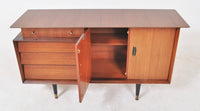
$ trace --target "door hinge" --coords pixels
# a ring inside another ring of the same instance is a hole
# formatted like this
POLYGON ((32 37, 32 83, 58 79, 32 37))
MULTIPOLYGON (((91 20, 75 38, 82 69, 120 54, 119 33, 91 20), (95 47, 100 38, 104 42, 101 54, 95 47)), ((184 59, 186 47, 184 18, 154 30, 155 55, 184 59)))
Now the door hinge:
POLYGON ((78 54, 80 53, 80 49, 77 50, 78 54))

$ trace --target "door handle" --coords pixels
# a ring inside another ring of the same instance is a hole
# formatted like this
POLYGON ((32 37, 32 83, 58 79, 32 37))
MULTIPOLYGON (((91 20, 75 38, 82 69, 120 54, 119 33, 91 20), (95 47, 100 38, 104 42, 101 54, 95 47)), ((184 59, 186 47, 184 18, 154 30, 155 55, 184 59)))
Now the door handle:
POLYGON ((136 56, 136 47, 133 46, 132 55, 132 56, 136 56))

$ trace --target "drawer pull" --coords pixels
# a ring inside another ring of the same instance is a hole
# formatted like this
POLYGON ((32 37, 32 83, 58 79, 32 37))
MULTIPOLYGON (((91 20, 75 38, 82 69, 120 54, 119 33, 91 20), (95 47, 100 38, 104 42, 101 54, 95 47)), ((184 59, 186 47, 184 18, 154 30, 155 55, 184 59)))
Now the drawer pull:
POLYGON ((74 34, 72 33, 74 32, 70 31, 70 35, 74 34))
POLYGON ((31 34, 35 34, 35 30, 34 32, 33 30, 31 34))

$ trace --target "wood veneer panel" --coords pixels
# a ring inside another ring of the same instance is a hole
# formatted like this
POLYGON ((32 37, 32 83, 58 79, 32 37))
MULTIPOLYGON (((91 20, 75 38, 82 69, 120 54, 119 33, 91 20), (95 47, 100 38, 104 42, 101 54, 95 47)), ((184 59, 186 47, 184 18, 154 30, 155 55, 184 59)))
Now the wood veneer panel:
POLYGON ((97 34, 91 34, 92 38, 91 39, 92 45, 127 45, 127 34, 118 34, 112 33, 106 34, 108 33, 104 34, 99 34, 99 33, 97 34))
POLYGON ((85 32, 86 33, 82 35, 77 42, 75 46, 76 61, 77 71, 77 76, 79 92, 79 102, 82 102, 84 96, 86 92, 88 86, 91 79, 91 74, 92 70, 91 61, 91 40, 90 29, 89 29, 85 32))
POLYGON ((179 36, 180 28, 177 28, 175 36, 174 44, 173 45, 173 49, 172 53, 170 66, 169 69, 169 74, 168 81, 171 82, 171 79, 174 65, 176 53, 178 42, 179 36))
POLYGON ((22 53, 20 54, 21 56, 21 63, 24 64, 58 64, 62 65, 60 64, 65 65, 74 65, 76 64, 75 59, 75 54, 73 53, 22 53))
MULTIPOLYGON (((131 84, 135 83, 150 84, 156 84, 154 83, 158 84, 162 83, 163 84, 168 84, 169 82, 170 81, 162 80, 132 80, 128 79, 124 80, 123 78, 122 80, 116 79, 118 80, 114 79, 112 80, 108 79, 110 80, 106 79, 93 79, 89 82, 92 83, 101 83, 106 84, 104 83, 111 84, 109 83, 114 84, 116 83, 117 84, 121 83, 119 84, 128 84, 132 83, 131 84)), ((34 84, 32 83, 37 84, 74 84, 72 85, 77 84, 77 80, 61 79, 63 80, 59 79, 60 80, 50 79, 45 80, 43 79, 27 79, 23 82, 26 84, 34 84)))
POLYGON ((13 40, 13 42, 15 50, 16 55, 19 68, 22 81, 24 84, 25 79, 24 70, 23 66, 21 62, 21 59, 18 47, 18 42, 13 40))
POLYGON ((72 85, 76 84, 75 85, 77 84, 77 80, 67 79, 58 79, 60 80, 56 79, 26 79, 24 82, 24 83, 29 84, 34 84, 32 83, 37 84, 74 84, 72 85))
POLYGON ((82 28, 22 28, 22 33, 23 37, 80 37, 83 32, 84 34, 84 29, 82 28))
POLYGON ((112 34, 110 33, 115 34, 127 34, 128 29, 126 28, 91 28, 91 34, 112 34))
POLYGON ((120 84, 118 83, 123 84, 131 84, 135 83, 140 84, 162 84, 160 83, 165 84, 169 84, 169 81, 167 80, 157 80, 159 79, 153 80, 154 79, 150 80, 144 80, 146 79, 140 80, 142 79, 138 80, 131 79, 119 80, 114 79, 110 80, 104 79, 105 80, 101 79, 93 79, 92 78, 91 83, 104 83, 102 84, 108 83, 115 84, 113 83, 120 84))
POLYGON ((59 10, 57 9, 53 9, 51 10, 29 10, 24 13, 11 27, 12 28, 72 28, 89 27, 87 28, 113 27, 117 28, 124 27, 160 27, 164 28, 169 27, 190 27, 175 10, 167 9, 113 9, 63 9, 59 10))
POLYGON ((69 43, 53 42, 20 42, 18 43, 19 51, 20 52, 75 52, 75 43, 69 43))
POLYGON ((128 32, 130 33, 128 47, 128 58, 127 65, 128 79, 153 79, 157 79, 168 80, 170 63, 173 47, 176 29, 175 28, 155 29, 153 28, 149 29, 133 28, 128 32), (136 47, 136 56, 132 56, 132 51, 133 47, 136 47))
POLYGON ((74 66, 70 66, 54 65, 24 65, 24 71, 26 80, 27 79, 77 79, 76 74, 76 68, 75 64, 74 66))
POLYGON ((110 59, 93 59, 92 62, 92 79, 124 79, 126 78, 125 74, 126 68, 126 60, 122 60, 120 59, 116 60, 110 59))
POLYGON ((40 38, 42 37, 35 38, 37 37, 23 37, 21 31, 13 41, 20 42, 59 42, 72 43, 76 43, 77 42, 79 38, 77 37, 47 37, 49 38, 45 37, 40 38))
POLYGON ((125 45, 92 45, 92 59, 125 59, 126 61, 127 51, 127 46, 125 45))

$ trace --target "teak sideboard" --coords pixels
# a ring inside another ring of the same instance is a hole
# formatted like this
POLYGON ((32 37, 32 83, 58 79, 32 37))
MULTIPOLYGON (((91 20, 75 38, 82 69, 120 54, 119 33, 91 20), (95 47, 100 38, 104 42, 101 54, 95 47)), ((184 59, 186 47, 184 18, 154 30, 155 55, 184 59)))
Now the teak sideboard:
POLYGON ((180 28, 188 28, 189 26, 175 10, 162 10, 128 9, 66 9, 61 10, 27 10, 10 28, 21 28, 21 31, 14 40, 14 45, 23 84, 24 83, 33 83, 52 84, 55 96, 57 99, 57 84, 77 84, 79 92, 79 101, 81 102, 90 83, 121 83, 136 84, 136 99, 138 99, 141 84, 146 83, 170 83, 172 75, 179 35, 180 28))

